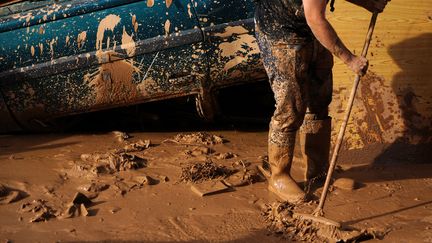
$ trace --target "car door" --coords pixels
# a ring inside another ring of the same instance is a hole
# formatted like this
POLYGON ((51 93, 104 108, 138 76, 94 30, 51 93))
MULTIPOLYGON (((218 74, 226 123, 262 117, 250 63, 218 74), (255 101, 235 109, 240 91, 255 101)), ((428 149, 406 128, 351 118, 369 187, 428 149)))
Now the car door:
POLYGON ((0 20, 0 59, 2 63, 0 70, 0 87, 7 105, 13 114, 24 127, 45 126, 44 120, 58 116, 128 105, 200 92, 206 71, 202 48, 203 35, 190 0, 152 0, 140 1, 110 0, 76 1, 61 0, 55 1, 29 2, 38 4, 20 10, 20 4, 30 4, 26 1, 15 4, 16 13, 5 14, 0 20))
POLYGON ((252 0, 228 0, 222 1, 200 0, 192 0, 195 7, 206 38, 206 51, 208 52, 209 60, 211 83, 215 89, 238 84, 262 80, 266 77, 260 57, 259 50, 255 37, 254 30, 254 5, 252 0))

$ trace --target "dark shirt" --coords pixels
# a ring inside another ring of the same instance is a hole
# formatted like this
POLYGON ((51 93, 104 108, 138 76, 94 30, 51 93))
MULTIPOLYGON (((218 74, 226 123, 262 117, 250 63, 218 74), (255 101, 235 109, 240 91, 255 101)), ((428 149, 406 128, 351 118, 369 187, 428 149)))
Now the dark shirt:
POLYGON ((311 30, 307 24, 304 13, 302 0, 256 0, 255 21, 260 30, 270 38, 274 40, 280 40, 297 43, 310 41, 314 38, 311 30))

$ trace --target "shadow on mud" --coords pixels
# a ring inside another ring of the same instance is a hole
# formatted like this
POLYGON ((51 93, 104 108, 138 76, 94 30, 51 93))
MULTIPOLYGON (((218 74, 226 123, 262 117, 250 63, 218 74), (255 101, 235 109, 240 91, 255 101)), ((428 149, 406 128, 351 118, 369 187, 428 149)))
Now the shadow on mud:
POLYGON ((382 213, 382 214, 375 215, 354 220, 341 223, 344 225, 352 225, 360 222, 374 219, 390 215, 392 215, 416 208, 423 207, 427 205, 432 204, 432 201, 426 201, 428 202, 424 202, 420 203, 407 207, 382 213))
MULTIPOLYGON (((241 237, 239 239, 227 241, 219 241, 217 242, 230 243, 242 243, 246 242, 250 243, 273 242, 288 242, 281 237, 276 236, 266 229, 256 229, 251 231, 249 235, 241 237)), ((171 243, 175 242, 180 243, 191 243, 212 242, 216 240, 209 240, 204 237, 201 239, 191 240, 183 241, 185 240, 162 241, 144 241, 146 240, 138 241, 132 241, 112 240, 90 241, 85 241, 89 243, 95 242, 108 243, 139 243, 137 242, 144 243, 171 243)), ((74 243, 75 241, 66 241, 70 243, 74 243)), ((81 241, 76 241, 77 243, 81 241)))
POLYGON ((23 134, 15 134, 13 135, 0 135, 0 156, 4 155, 8 155, 10 160, 19 160, 24 159, 19 155, 15 155, 17 153, 35 151, 39 150, 56 149, 77 144, 78 142, 65 142, 57 141, 63 139, 66 135, 56 134, 33 135, 23 134))
POLYGON ((129 132, 164 132, 175 131, 182 132, 202 130, 264 130, 268 129, 268 123, 273 112, 274 108, 274 100, 271 91, 267 82, 264 81, 255 83, 225 88, 216 92, 219 105, 220 114, 214 122, 207 122, 199 117, 195 107, 195 97, 191 96, 142 104, 133 106, 119 108, 61 118, 55 120, 55 124, 59 126, 59 131, 64 133, 87 132, 104 132, 118 130, 129 132))
POLYGON ((432 110, 422 111, 419 107, 419 103, 429 104, 430 97, 423 97, 415 93, 414 86, 420 91, 424 94, 432 95, 432 86, 429 81, 432 75, 431 63, 425 60, 432 56, 432 49, 429 47, 432 40, 432 33, 427 33, 403 41, 389 47, 389 53, 395 62, 402 70, 394 76, 391 84, 394 92, 397 96, 402 116, 404 128, 403 134, 392 144, 384 149, 382 153, 376 157, 375 162, 380 164, 392 161, 414 163, 432 163, 432 152, 430 148, 432 148, 432 110), (426 84, 421 86, 423 90, 419 90, 420 80, 424 80, 426 84))

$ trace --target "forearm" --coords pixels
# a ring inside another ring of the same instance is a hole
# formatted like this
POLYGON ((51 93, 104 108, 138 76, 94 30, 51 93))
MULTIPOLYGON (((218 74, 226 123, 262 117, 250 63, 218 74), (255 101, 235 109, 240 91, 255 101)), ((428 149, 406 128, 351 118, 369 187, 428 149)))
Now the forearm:
POLYGON ((329 22, 325 19, 319 19, 317 20, 309 20, 308 23, 314 35, 320 43, 330 51, 334 55, 339 58, 346 63, 352 58, 353 54, 349 50, 343 43, 329 22))
POLYGON ((341 59, 351 70, 360 75, 364 75, 367 69, 368 62, 366 58, 362 57, 358 57, 352 54, 346 47, 342 42, 331 25, 327 20, 325 16, 326 4, 326 0, 303 0, 303 5, 304 7, 306 20, 313 33, 320 43, 325 47, 337 57, 341 59))

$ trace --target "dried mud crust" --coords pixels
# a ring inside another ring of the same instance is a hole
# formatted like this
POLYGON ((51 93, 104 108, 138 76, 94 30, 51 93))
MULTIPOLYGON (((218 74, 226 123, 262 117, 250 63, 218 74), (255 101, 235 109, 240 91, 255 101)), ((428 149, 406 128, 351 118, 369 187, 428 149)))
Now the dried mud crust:
POLYGON ((180 178, 180 182, 188 182, 197 183, 209 180, 220 178, 224 178, 234 173, 235 171, 221 165, 218 165, 210 160, 200 163, 199 162, 193 163, 189 163, 182 166, 182 172, 180 178))
POLYGON ((107 173, 111 174, 116 172, 128 170, 135 170, 146 166, 146 160, 138 156, 132 154, 120 152, 110 152, 106 153, 81 154, 81 161, 87 162, 94 163, 92 166, 92 170, 97 174, 103 173, 107 173))
POLYGON ((214 135, 204 132, 198 132, 196 133, 182 134, 178 134, 172 139, 168 139, 163 142, 167 143, 165 142, 170 142, 179 144, 194 145, 213 145, 222 144, 228 141, 225 140, 225 139, 220 136, 214 135))
POLYGON ((279 235, 287 240, 297 242, 297 241, 312 242, 358 242, 377 238, 381 240, 384 236, 384 233, 371 230, 359 230, 351 228, 336 228, 336 227, 315 222, 311 220, 295 218, 294 213, 296 210, 296 206, 287 202, 281 202, 283 203, 275 202, 277 203, 270 204, 265 207, 262 214, 269 230, 273 233, 279 235))
POLYGON ((250 168, 251 163, 245 162, 241 160, 236 162, 232 164, 232 168, 228 168, 222 165, 218 165, 210 160, 206 160, 208 161, 200 163, 198 162, 185 164, 182 168, 182 173, 180 177, 180 182, 185 182, 200 183, 206 181, 218 179, 222 180, 224 184, 230 187, 238 187, 250 185, 259 182, 265 181, 265 179, 256 167, 250 168))
MULTIPOLYGON (((138 140, 137 142, 131 143, 124 141, 120 141, 126 143, 122 148, 112 149, 106 152, 96 152, 85 154, 81 154, 79 161, 73 161, 73 166, 67 173, 78 177, 92 177, 104 174, 114 174, 121 171, 136 170, 143 168, 147 166, 147 160, 137 153, 143 151, 151 146, 151 140, 138 140)), ((116 137, 125 138, 129 138, 129 135, 119 132, 115 132, 116 137)))
POLYGON ((37 199, 22 205, 19 211, 22 213, 29 213, 29 212, 34 214, 34 215, 33 219, 32 217, 29 222, 33 223, 38 222, 44 222, 57 217, 58 215, 58 211, 49 206, 47 201, 41 199, 37 199))

